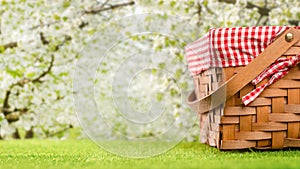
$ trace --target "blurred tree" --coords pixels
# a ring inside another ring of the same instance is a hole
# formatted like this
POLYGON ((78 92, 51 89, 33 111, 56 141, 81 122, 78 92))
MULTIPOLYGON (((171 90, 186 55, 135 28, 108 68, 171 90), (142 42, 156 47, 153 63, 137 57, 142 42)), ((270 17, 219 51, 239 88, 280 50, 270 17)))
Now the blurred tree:
MULTIPOLYGON (((25 138, 32 138, 34 135, 34 128, 39 126, 40 132, 44 133, 46 137, 67 129, 71 127, 74 122, 74 115, 72 120, 68 120, 54 124, 57 119, 51 119, 58 115, 47 116, 49 123, 37 122, 36 120, 41 113, 36 112, 54 108, 53 104, 61 104, 66 103, 61 108, 57 107, 62 114, 71 109, 70 102, 71 88, 70 86, 72 69, 66 68, 74 63, 77 51, 72 49, 73 42, 77 40, 79 46, 83 45, 84 41, 80 42, 82 37, 92 34, 100 20, 106 21, 110 16, 111 11, 119 8, 134 5, 133 1, 116 2, 102 1, 88 1, 76 2, 65 0, 56 2, 44 1, 38 1, 36 2, 23 0, 15 1, 6 1, 2 0, 0 9, 1 17, 1 40, 0 51, 3 67, 1 74, 2 88, 1 92, 3 96, 0 100, 2 117, 2 130, 0 139, 11 133, 14 138, 20 138, 18 127, 23 127, 26 131, 25 138), (78 33, 83 35, 80 37, 76 37, 78 33), (66 66, 60 72, 61 66, 66 66), (54 127, 58 128, 51 132, 54 127), (64 82, 66 86, 62 86, 64 82)), ((70 113, 65 113, 65 118, 69 117, 70 113)))

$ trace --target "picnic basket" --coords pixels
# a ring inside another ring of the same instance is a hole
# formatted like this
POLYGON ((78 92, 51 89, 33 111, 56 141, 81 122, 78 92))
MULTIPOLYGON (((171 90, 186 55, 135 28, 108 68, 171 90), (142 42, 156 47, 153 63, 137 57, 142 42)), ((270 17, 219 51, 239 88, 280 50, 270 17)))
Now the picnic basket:
POLYGON ((186 57, 188 62, 188 66, 193 78, 195 90, 187 97, 187 103, 198 115, 200 122, 200 141, 214 147, 223 150, 245 149, 249 148, 262 149, 281 149, 291 147, 300 148, 300 68, 298 64, 300 61, 300 27, 276 26, 263 26, 261 27, 219 28, 210 30, 205 36, 186 46, 186 57))

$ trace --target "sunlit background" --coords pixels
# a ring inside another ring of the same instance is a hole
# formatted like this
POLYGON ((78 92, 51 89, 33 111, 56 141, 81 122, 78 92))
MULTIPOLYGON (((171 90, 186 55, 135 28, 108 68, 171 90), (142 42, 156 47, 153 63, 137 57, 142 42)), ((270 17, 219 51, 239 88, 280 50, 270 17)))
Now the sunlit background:
MULTIPOLYGON (((74 107, 74 94, 79 91, 73 91, 73 80, 77 61, 84 56, 84 48, 95 34, 101 34, 105 37, 114 35, 107 34, 107 24, 118 27, 117 19, 127 16, 143 13, 159 13, 162 19, 168 21, 171 16, 177 16, 197 30, 191 28, 189 32, 184 32, 184 37, 188 37, 191 41, 185 42, 180 41, 183 35, 178 34, 179 39, 173 39, 158 34, 138 35, 127 34, 128 38, 120 43, 108 53, 113 59, 101 62, 93 80, 96 86, 95 95, 96 103, 106 103, 110 90, 99 90, 109 86, 110 71, 120 65, 120 59, 133 53, 145 52, 145 50, 150 50, 153 57, 149 62, 154 64, 155 69, 149 69, 139 74, 132 79, 128 97, 128 102, 137 110, 145 113, 151 106, 151 101, 169 105, 171 119, 177 127, 181 127, 183 132, 186 132, 185 141, 198 141, 199 130, 198 123, 194 118, 188 118, 193 112, 180 101, 182 91, 187 92, 193 89, 192 80, 187 69, 183 50, 185 45, 202 36, 211 28, 218 27, 273 25, 298 25, 300 18, 300 2, 296 0, 257 0, 253 1, 241 0, 187 0, 183 1, 163 0, 139 0, 133 1, 124 0, 1 0, 0 7, 0 85, 0 139, 47 138, 63 139, 74 138, 87 138, 80 125, 74 107), (171 69, 173 73, 170 77, 163 69, 171 69), (158 56, 169 56, 168 58, 158 56), (176 79, 176 83, 172 80, 176 79)), ((106 128, 95 128, 99 133, 106 133, 107 137, 114 138, 114 132, 120 132, 129 137, 146 137, 159 134, 170 121, 166 120, 153 126, 144 126, 138 130, 134 130, 120 119, 120 115, 114 115, 114 110, 105 110, 107 120, 115 127, 110 131, 106 128)), ((174 27, 167 31, 179 33, 174 27)), ((143 24, 147 25, 147 20, 144 20, 143 24)), ((178 26, 184 22, 178 22, 178 26)), ((121 32, 123 27, 118 28, 121 32)), ((139 120, 143 120, 141 115, 139 120)))

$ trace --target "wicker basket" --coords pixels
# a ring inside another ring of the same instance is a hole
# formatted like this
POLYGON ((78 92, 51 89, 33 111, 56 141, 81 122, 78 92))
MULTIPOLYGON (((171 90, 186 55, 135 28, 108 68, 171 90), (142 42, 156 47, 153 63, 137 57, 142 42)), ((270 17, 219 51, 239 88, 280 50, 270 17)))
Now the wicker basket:
POLYGON ((193 77, 195 87, 195 91, 189 96, 187 101, 194 111, 198 112, 200 123, 200 141, 223 150, 227 150, 251 148, 264 149, 280 149, 288 147, 300 147, 300 69, 299 65, 292 68, 289 73, 281 79, 265 89, 253 102, 246 106, 241 103, 241 97, 267 81, 268 79, 255 86, 249 82, 260 73, 266 65, 271 65, 271 60, 267 60, 263 57, 269 57, 271 52, 275 59, 282 57, 287 57, 294 56, 300 52, 300 31, 292 28, 285 32, 273 42, 270 46, 248 65, 243 67, 211 68, 193 77), (226 93, 226 102, 218 101, 212 103, 212 96, 219 91, 226 93), (294 34, 293 39, 287 39, 288 33, 294 34), (228 90, 220 90, 226 88, 228 90))

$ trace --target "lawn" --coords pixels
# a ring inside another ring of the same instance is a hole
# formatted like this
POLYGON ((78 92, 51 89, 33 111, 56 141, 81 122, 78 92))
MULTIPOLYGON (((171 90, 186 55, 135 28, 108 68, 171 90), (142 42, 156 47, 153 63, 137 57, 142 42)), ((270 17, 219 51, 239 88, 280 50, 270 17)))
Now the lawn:
MULTIPOLYGON (((130 168, 134 169, 137 168, 154 168, 161 169, 165 168, 176 169, 188 169, 193 168, 197 169, 216 168, 241 168, 245 169, 250 168, 300 168, 300 151, 295 150, 281 151, 255 152, 240 152, 236 151, 232 152, 222 152, 208 146, 197 143, 181 143, 169 151, 160 155, 149 158, 139 159, 125 158, 111 154, 101 149, 95 144, 88 140, 69 140, 65 141, 51 140, 21 140, 17 141, 0 141, 0 169, 19 169, 26 168, 30 169, 37 168, 45 169, 49 168, 60 169, 65 169, 74 168, 79 169, 84 168, 89 169, 98 168, 96 169, 130 168)), ((119 148, 123 148, 121 144, 119 148)))

